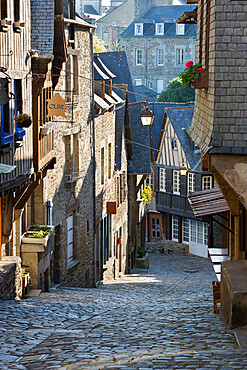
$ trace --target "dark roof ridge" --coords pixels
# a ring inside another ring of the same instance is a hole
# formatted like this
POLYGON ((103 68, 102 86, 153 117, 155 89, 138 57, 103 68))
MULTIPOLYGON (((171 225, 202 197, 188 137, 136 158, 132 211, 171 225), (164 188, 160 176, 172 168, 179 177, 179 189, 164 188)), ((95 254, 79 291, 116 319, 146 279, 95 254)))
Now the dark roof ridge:
POLYGON ((168 110, 172 110, 187 109, 194 109, 194 106, 191 106, 187 107, 189 106, 185 106, 183 107, 168 107, 163 109, 168 110))

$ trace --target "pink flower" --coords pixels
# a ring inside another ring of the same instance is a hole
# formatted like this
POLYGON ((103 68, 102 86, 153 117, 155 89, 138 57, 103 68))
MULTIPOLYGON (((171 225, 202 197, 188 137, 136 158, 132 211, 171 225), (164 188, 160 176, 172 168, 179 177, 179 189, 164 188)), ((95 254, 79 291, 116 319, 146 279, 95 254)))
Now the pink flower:
POLYGON ((188 61, 186 64, 186 68, 188 68, 193 65, 193 61, 188 61))
POLYGON ((201 72, 205 71, 206 70, 202 67, 200 67, 199 70, 201 72))

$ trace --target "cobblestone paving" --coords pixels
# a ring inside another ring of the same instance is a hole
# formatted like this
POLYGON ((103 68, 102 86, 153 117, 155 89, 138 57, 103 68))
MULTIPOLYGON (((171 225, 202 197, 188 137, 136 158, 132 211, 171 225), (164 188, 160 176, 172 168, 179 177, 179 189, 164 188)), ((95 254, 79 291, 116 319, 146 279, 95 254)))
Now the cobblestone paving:
POLYGON ((0 303, 0 369, 102 369, 106 368, 127 370, 128 369, 247 369, 247 352, 236 347, 233 335, 225 326, 219 315, 212 314, 212 291, 211 282, 215 277, 210 260, 189 256, 181 256, 153 254, 149 256, 151 268, 147 271, 140 270, 117 281, 113 281, 96 289, 56 289, 37 298, 30 298, 25 300, 4 302, 0 303))

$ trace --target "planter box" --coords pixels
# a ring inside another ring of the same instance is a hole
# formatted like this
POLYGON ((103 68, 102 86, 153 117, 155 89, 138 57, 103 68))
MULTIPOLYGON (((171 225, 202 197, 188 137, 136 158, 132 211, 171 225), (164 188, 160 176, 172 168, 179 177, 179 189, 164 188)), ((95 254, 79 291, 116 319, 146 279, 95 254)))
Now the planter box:
POLYGON ((191 87, 197 89, 206 89, 208 88, 208 84, 209 74, 207 70, 203 75, 199 77, 199 79, 191 81, 191 87))
POLYGON ((145 256, 141 258, 137 257, 135 261, 135 268, 144 269, 149 269, 149 256, 147 252, 145 256))
POLYGON ((28 229, 26 233, 22 236, 21 241, 22 244, 36 244, 44 246, 46 245, 50 237, 53 235, 52 232, 55 229, 53 228, 55 227, 47 225, 50 227, 51 231, 45 236, 41 238, 37 238, 33 237, 30 236, 36 233, 38 234, 44 227, 44 225, 40 225, 40 229, 38 230, 30 230, 30 228, 28 229))

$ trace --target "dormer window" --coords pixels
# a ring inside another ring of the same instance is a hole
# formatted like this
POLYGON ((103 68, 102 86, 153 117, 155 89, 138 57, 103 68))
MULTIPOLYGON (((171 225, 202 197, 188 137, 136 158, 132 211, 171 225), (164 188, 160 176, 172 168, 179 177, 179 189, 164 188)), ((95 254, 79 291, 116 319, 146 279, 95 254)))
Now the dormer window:
POLYGON ((162 23, 157 23, 156 26, 156 35, 164 35, 164 24, 162 23))
POLYGON ((177 144, 176 139, 172 139, 171 144, 173 150, 177 150, 177 144))
POLYGON ((200 151, 200 147, 196 144, 194 144, 194 151, 200 151))
POLYGON ((176 34, 179 35, 184 35, 185 31, 185 24, 176 24, 176 34))
POLYGON ((142 23, 139 23, 135 24, 135 35, 143 35, 143 25, 142 23))

